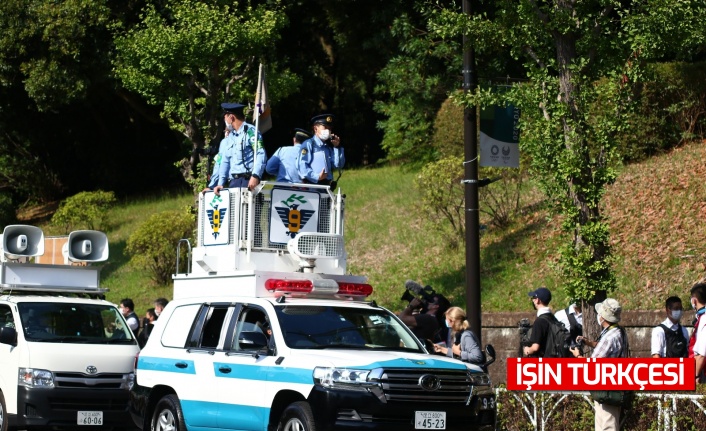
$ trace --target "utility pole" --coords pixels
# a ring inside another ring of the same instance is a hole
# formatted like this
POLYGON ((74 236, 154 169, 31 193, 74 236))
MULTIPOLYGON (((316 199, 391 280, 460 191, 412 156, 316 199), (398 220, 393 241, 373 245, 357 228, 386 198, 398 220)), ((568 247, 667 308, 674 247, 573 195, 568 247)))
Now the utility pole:
MULTIPOLYGON (((482 346, 481 333, 481 297, 480 274, 480 255, 478 173, 477 110, 476 106, 464 108, 464 176, 466 256, 466 312, 471 331, 475 334, 482 346)), ((463 39, 463 88, 465 92, 475 92, 477 85, 477 76, 475 68, 475 54, 472 42, 468 36, 464 34, 463 39)), ((462 0, 463 13, 472 18, 471 0, 462 0)))

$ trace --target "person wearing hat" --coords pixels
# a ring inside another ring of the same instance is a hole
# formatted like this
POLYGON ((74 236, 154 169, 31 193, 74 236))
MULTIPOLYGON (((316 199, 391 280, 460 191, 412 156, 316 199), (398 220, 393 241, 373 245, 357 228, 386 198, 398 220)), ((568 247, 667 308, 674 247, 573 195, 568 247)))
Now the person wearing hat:
POLYGON ((237 103, 221 103, 224 113, 224 118, 228 134, 221 146, 219 151, 221 155, 218 174, 218 184, 214 189, 217 195, 222 188, 247 187, 251 190, 258 185, 264 172, 266 156, 261 136, 254 126, 245 122, 244 105, 237 103), (258 147, 255 153, 256 142, 258 147))
POLYGON ((333 180, 333 168, 341 169, 345 162, 344 151, 340 144, 340 137, 331 133, 335 119, 334 115, 328 114, 314 116, 311 120, 313 128, 314 136, 303 143, 299 154, 298 165, 298 170, 303 182, 308 183, 327 185, 331 184, 333 180))
MULTIPOLYGON (((595 305, 598 322, 602 329, 597 341, 590 341, 581 336, 576 339, 582 340, 589 346, 593 347, 592 358, 609 358, 628 357, 629 346, 626 333, 618 324, 621 318, 622 309, 618 301, 612 298, 608 298, 602 302, 595 305)), ((602 403, 594 400, 595 420, 595 430, 618 430, 621 406, 602 403)), ((584 356, 578 348, 571 348, 572 354, 578 358, 584 356)))
POLYGON ((537 319, 533 323, 529 343, 531 345, 523 347, 523 352, 525 356, 544 357, 548 338, 551 329, 550 326, 552 320, 556 320, 551 310, 548 306, 552 298, 550 290, 545 287, 541 287, 527 294, 532 299, 533 306, 536 310, 537 319))
POLYGON ((298 169, 298 157, 301 149, 302 143, 312 136, 305 130, 297 128, 294 133, 293 142, 293 146, 284 146, 279 148, 268 160, 266 167, 267 174, 276 175, 276 182, 297 183, 301 183, 301 178, 298 169))

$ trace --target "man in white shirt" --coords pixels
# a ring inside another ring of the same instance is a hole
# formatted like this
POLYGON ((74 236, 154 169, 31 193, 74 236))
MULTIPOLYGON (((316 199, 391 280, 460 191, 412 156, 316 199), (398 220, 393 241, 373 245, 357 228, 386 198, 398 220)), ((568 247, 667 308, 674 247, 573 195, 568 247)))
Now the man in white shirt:
POLYGON ((694 285, 691 289, 691 305, 696 311, 696 319, 691 337, 689 341, 689 357, 695 358, 696 370, 695 376, 697 385, 702 382, 706 353, 706 318, 702 318, 706 312, 706 283, 701 282, 694 285))
POLYGON ((653 328, 651 339, 651 354, 653 358, 678 357, 688 357, 688 343, 689 335, 687 329, 679 324, 680 320, 683 314, 683 306, 680 298, 676 296, 672 296, 667 299, 665 304, 666 318, 660 325, 653 328), (676 339, 680 344, 673 344, 673 351, 668 354, 667 349, 668 342, 666 335, 665 330, 673 331, 674 336, 681 337, 676 339))

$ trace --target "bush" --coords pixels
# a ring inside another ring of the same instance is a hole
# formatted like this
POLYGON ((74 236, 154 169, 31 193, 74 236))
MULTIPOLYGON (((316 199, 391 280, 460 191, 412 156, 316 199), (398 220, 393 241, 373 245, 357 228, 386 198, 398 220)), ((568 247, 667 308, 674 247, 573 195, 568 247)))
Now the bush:
POLYGON ((6 226, 12 224, 16 222, 16 213, 14 204, 10 194, 0 193, 0 231, 6 226))
POLYGON ((175 271, 177 258, 176 253, 177 242, 181 239, 189 239, 193 243, 195 220, 190 211, 166 211, 151 215, 128 239, 126 251, 135 265, 150 271, 152 280, 161 286, 169 283, 172 275, 175 271))
POLYGON ((62 201, 58 209, 52 218, 51 223, 56 226, 62 228, 67 235, 71 230, 83 229, 92 229, 102 230, 108 210, 115 204, 116 199, 112 191, 107 192, 99 190, 94 192, 81 192, 62 201))

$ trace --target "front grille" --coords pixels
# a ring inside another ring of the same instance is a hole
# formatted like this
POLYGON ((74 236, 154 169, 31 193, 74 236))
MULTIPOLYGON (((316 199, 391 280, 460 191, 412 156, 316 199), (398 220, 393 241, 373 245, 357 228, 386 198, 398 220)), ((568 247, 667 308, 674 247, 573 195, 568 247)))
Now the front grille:
POLYGON ((120 399, 108 399, 61 397, 50 397, 48 400, 51 409, 59 411, 61 410, 74 411, 78 410, 97 411, 125 411, 127 408, 128 398, 120 399))
POLYGON ((77 388, 100 389, 119 389, 124 386, 127 380, 127 376, 123 374, 113 373, 90 375, 79 373, 57 372, 54 376, 54 382, 56 387, 63 388, 77 388))
POLYGON ((469 375, 464 371, 451 370, 443 371, 436 369, 384 369, 379 380, 382 386, 386 401, 415 402, 452 402, 467 403, 471 394, 472 386, 469 375), (439 378, 440 384, 437 390, 425 390, 419 384, 420 378, 425 375, 433 375, 439 378))

